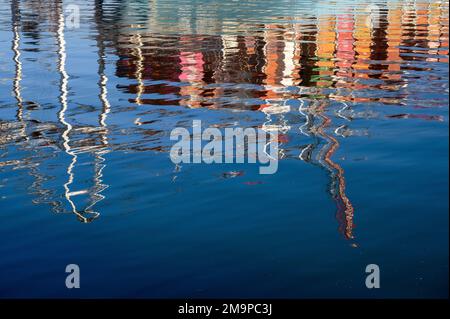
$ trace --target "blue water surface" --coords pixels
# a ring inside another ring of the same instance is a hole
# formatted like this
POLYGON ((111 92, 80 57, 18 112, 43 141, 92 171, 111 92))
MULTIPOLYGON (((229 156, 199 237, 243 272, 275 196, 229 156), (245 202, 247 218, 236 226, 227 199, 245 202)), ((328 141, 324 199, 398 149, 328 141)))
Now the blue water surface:
POLYGON ((343 1, 284 0, 280 1, 153 0, 129 1, 4 0, 0 4, 0 296, 4 298, 57 297, 244 298, 448 298, 448 124, 448 1, 347 0, 343 1), (279 160, 277 173, 265 176, 259 173, 260 163, 226 164, 187 163, 175 164, 170 157, 170 133, 176 126, 192 130, 193 120, 202 120, 202 128, 257 128, 268 133, 278 131, 279 160), (80 265, 80 289, 66 289, 67 264, 80 265), (369 263, 380 266, 380 289, 368 289, 365 283, 369 263))

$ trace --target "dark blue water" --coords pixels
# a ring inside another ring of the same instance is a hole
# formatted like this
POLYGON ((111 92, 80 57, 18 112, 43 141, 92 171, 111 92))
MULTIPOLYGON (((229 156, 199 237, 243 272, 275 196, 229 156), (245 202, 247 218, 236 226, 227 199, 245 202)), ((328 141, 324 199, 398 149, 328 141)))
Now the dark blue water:
POLYGON ((448 297, 448 24, 448 1, 306 1, 158 1, 39 1, 1 0, 0 9, 0 297, 279 297, 283 298, 346 297, 448 297), (202 120, 203 127, 257 127, 268 132, 279 131, 279 170, 273 175, 260 175, 256 164, 174 164, 169 157, 171 129, 191 126, 193 120, 202 120), (77 263, 81 273, 81 289, 66 289, 65 266, 77 263), (367 290, 365 268, 369 263, 380 266, 381 288, 367 290), (80 25, 74 27, 68 19, 73 2, 79 7, 80 25))

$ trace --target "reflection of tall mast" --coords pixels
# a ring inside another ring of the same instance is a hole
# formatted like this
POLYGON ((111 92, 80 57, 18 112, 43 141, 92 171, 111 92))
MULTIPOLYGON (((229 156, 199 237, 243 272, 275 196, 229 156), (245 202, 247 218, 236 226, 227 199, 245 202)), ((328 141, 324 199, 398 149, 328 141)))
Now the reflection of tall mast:
POLYGON ((13 82, 13 90, 15 98, 17 102, 17 110, 16 115, 17 119, 21 125, 21 130, 20 134, 26 138, 26 125, 23 118, 23 99, 21 95, 22 66, 20 59, 20 32, 19 28, 20 20, 20 15, 19 0, 12 0, 11 3, 12 27, 13 34, 12 49, 14 54, 13 58, 15 65, 15 76, 13 82))
MULTIPOLYGON (((27 133, 27 122, 24 118, 24 105, 21 91, 22 69, 22 64, 20 60, 21 53, 20 50, 20 14, 20 0, 11 0, 11 11, 13 36, 12 43, 13 59, 15 66, 15 74, 13 82, 13 93, 17 102, 17 107, 16 118, 20 128, 17 134, 12 134, 13 138, 23 139, 25 142, 25 147, 30 147, 30 138, 27 133)), ((38 149, 33 151, 31 155, 21 160, 13 161, 9 162, 13 165, 24 165, 29 169, 28 173, 35 179, 29 189, 31 193, 37 195, 37 199, 34 200, 35 203, 40 202, 47 202, 51 204, 54 211, 60 211, 60 203, 57 201, 51 201, 52 191, 44 189, 43 183, 50 179, 40 172, 38 168, 40 163, 38 161, 43 159, 45 155, 43 155, 40 149, 38 149), (33 156, 36 152, 37 156, 33 156)))
POLYGON ((108 79, 105 73, 106 64, 105 59, 106 52, 103 38, 104 30, 101 28, 102 24, 103 9, 101 0, 96 0, 95 6, 96 10, 96 21, 98 33, 97 40, 99 69, 98 67, 99 80, 98 85, 100 90, 99 97, 102 105, 102 109, 99 118, 100 134, 102 147, 95 151, 95 164, 94 189, 91 198, 91 204, 86 209, 86 211, 90 211, 95 205, 97 203, 106 197, 100 193, 109 186, 102 183, 103 171, 106 166, 104 163, 106 159, 102 156, 108 152, 108 132, 106 120, 111 108, 107 96, 108 91, 106 86, 108 79))
POLYGON ((95 3, 96 12, 95 13, 96 17, 96 21, 98 33, 97 39, 98 55, 98 60, 99 66, 98 71, 99 77, 99 81, 98 83, 100 90, 99 98, 102 104, 102 111, 99 117, 99 124, 102 129, 101 139, 104 146, 108 145, 107 134, 107 129, 106 120, 107 116, 110 111, 110 104, 107 98, 108 91, 106 86, 108 79, 105 73, 106 64, 105 59, 106 52, 105 48, 103 35, 105 31, 101 26, 103 22, 101 20, 103 16, 103 0, 96 0, 95 3))
POLYGON ((105 73, 106 64, 105 60, 106 52, 105 48, 103 35, 105 31, 101 28, 103 22, 101 20, 103 16, 103 0, 96 0, 95 3, 96 12, 95 13, 96 17, 96 21, 98 33, 97 40, 98 53, 98 57, 99 69, 98 67, 99 80, 98 84, 100 89, 99 98, 102 104, 102 109, 101 113, 99 117, 99 124, 101 128, 101 138, 103 146, 107 146, 108 145, 106 120, 111 108, 107 96, 108 91, 106 86, 108 79, 105 73))
POLYGON ((63 10, 59 4, 57 8, 58 12, 57 38, 58 50, 58 70, 61 76, 60 81, 60 97, 59 97, 61 108, 58 117, 60 121, 65 127, 65 129, 62 135, 63 141, 63 146, 65 151, 72 159, 70 164, 67 169, 68 180, 64 185, 66 199, 69 203, 72 209, 72 211, 81 221, 86 223, 91 221, 99 215, 95 213, 90 217, 86 217, 78 211, 74 202, 73 202, 72 197, 84 193, 83 191, 77 192, 70 192, 70 186, 73 182, 74 178, 74 174, 73 170, 77 160, 77 156, 70 146, 70 134, 73 128, 71 124, 66 121, 66 114, 68 107, 68 103, 67 99, 68 95, 68 81, 69 77, 65 69, 66 60, 66 56, 64 32, 64 19, 63 10))

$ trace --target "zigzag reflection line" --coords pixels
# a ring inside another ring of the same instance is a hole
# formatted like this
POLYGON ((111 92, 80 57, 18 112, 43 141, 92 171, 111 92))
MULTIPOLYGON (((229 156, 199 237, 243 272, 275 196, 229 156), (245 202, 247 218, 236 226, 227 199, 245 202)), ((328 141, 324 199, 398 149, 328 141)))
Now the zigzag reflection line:
POLYGON ((14 96, 17 102, 17 109, 16 116, 18 120, 21 124, 20 134, 27 140, 26 128, 26 124, 24 120, 23 113, 23 98, 21 92, 21 82, 23 77, 20 47, 20 41, 19 16, 20 15, 19 8, 19 4, 17 0, 13 0, 11 3, 12 27, 13 35, 12 47, 13 55, 13 59, 15 67, 15 74, 13 82, 13 88, 14 96))
POLYGON ((336 138, 325 133, 324 128, 329 126, 332 120, 323 113, 323 107, 321 107, 319 115, 324 121, 319 125, 318 132, 324 139, 328 141, 327 145, 321 149, 318 156, 318 160, 326 167, 330 170, 333 179, 337 179, 338 193, 334 195, 337 196, 337 207, 338 205, 337 217, 340 222, 344 222, 339 226, 347 239, 353 239, 353 225, 354 209, 351 202, 346 194, 346 185, 343 168, 338 164, 334 162, 331 158, 340 145, 336 138), (345 221, 341 221, 341 216, 344 216, 345 221), (343 205, 339 204, 341 200, 343 205))
POLYGON ((74 174, 73 170, 78 158, 76 152, 73 151, 70 145, 70 134, 73 128, 73 127, 66 119, 66 113, 68 109, 68 85, 69 77, 66 71, 66 44, 64 36, 64 29, 65 27, 63 11, 59 7, 58 16, 57 40, 58 48, 57 52, 59 61, 58 62, 58 70, 61 76, 60 85, 59 87, 60 91, 59 101, 60 99, 61 108, 58 114, 59 121, 66 127, 63 133, 62 132, 63 146, 66 154, 67 154, 71 157, 71 161, 67 169, 68 181, 63 185, 64 189, 64 195, 67 201, 70 205, 74 214, 83 222, 86 223, 97 217, 99 215, 94 213, 94 216, 89 218, 86 217, 78 211, 76 206, 71 197, 77 194, 70 191, 70 185, 73 184, 74 178, 74 174))

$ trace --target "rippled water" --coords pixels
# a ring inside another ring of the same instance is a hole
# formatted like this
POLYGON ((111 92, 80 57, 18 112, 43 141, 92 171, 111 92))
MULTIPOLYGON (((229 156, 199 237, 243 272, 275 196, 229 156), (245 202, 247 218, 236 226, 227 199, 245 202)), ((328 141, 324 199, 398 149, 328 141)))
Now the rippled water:
POLYGON ((3 0, 0 4, 0 231, 0 297, 448 297, 448 1, 290 1, 124 0, 71 1, 3 0), (168 153, 173 142, 168 138, 173 127, 189 127, 199 118, 205 127, 258 127, 267 131, 279 130, 280 163, 276 175, 259 175, 257 166, 249 164, 172 164, 168 153), (380 265, 382 289, 369 290, 364 285, 366 264, 380 265), (66 264, 81 265, 81 290, 65 289, 66 264), (70 21, 71 3, 79 6, 81 17, 79 28, 70 21))

